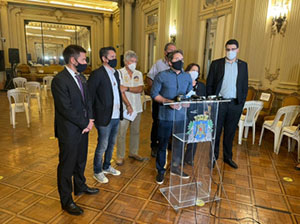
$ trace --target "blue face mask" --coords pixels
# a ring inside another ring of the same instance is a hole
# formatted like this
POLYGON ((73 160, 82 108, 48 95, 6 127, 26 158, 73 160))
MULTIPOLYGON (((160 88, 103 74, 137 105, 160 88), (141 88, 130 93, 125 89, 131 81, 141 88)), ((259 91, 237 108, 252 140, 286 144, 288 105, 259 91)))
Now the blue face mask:
POLYGON ((86 70, 87 66, 87 64, 82 64, 80 63, 76 60, 78 64, 78 65, 75 66, 77 71, 77 72, 81 73, 86 70))
POLYGON ((226 57, 230 60, 234 60, 232 59, 236 58, 237 54, 237 52, 235 51, 228 51, 226 57))

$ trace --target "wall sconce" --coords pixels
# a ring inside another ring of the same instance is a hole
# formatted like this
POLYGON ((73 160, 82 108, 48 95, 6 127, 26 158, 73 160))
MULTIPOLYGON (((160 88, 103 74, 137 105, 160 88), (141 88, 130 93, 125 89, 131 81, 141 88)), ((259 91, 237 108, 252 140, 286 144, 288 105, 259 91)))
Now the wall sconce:
POLYGON ((174 19, 174 25, 170 27, 169 35, 171 40, 171 42, 175 44, 176 42, 176 33, 177 35, 176 26, 176 22, 174 19))
POLYGON ((274 35, 277 33, 283 34, 281 35, 284 36, 286 30, 287 22, 287 17, 290 7, 291 0, 275 0, 275 5, 271 3, 274 2, 274 0, 270 0, 270 3, 271 5, 269 13, 272 18, 272 25, 271 34, 274 35))

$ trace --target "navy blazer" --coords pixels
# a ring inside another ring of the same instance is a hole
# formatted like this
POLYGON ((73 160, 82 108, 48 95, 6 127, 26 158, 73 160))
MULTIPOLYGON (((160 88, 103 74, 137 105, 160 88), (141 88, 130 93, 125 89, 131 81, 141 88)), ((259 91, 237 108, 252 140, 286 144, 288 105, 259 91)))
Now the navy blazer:
MULTIPOLYGON (((95 121, 95 125, 100 126, 107 126, 111 120, 113 109, 113 102, 114 100, 113 95, 113 91, 110 79, 108 74, 104 66, 102 66, 92 72, 88 80, 88 88, 91 98, 92 105, 95 121)), ((122 98, 120 88, 120 83, 119 74, 117 69, 114 74, 119 88, 120 108, 120 119, 123 120, 123 109, 122 98)))
POLYGON ((82 130, 86 128, 89 123, 89 119, 92 119, 92 109, 88 91, 87 90, 87 85, 85 77, 82 75, 80 75, 82 82, 84 93, 84 98, 82 97, 81 92, 77 84, 72 76, 65 67, 65 69, 62 72, 58 73, 54 78, 51 85, 52 94, 54 99, 55 109, 55 136, 59 138, 60 141, 65 142, 73 141, 81 135, 82 130))
MULTIPOLYGON (((206 84, 206 90, 207 96, 212 95, 218 95, 221 89, 223 81, 225 69, 225 58, 221 58, 213 61, 210 66, 206 84)), ((248 89, 248 72, 247 63, 239 59, 238 60, 238 72, 236 85, 237 91, 236 90, 237 95, 236 97, 238 104, 244 104, 246 100, 248 89)))
POLYGON ((194 87, 194 91, 195 91, 197 96, 206 96, 206 87, 204 83, 200 81, 197 81, 195 86, 194 87))

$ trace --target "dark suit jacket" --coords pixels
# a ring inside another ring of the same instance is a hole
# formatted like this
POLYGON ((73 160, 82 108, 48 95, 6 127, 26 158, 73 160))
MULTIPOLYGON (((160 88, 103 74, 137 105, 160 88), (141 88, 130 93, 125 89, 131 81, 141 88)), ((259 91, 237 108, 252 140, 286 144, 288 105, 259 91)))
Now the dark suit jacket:
MULTIPOLYGON (((111 120, 113 109, 113 92, 111 82, 108 74, 103 66, 102 66, 92 72, 88 80, 88 87, 91 98, 92 106, 94 114, 95 120, 95 124, 98 126, 107 126, 111 120)), ((117 81, 119 91, 120 105, 120 119, 123 120, 123 109, 122 98, 120 90, 120 83, 119 74, 117 69, 114 74, 117 81)))
POLYGON ((55 136, 59 138, 59 140, 64 142, 69 141, 74 141, 88 125, 89 121, 92 117, 92 110, 91 103, 89 99, 89 94, 87 90, 87 85, 85 77, 82 74, 81 76, 85 97, 83 99, 79 88, 72 76, 65 67, 65 69, 56 75, 52 82, 51 87, 55 105, 55 136))
POLYGON ((195 91, 197 96, 206 96, 206 87, 204 83, 200 81, 197 81, 196 85, 194 87, 194 91, 195 91))
MULTIPOLYGON (((221 88, 223 81, 225 69, 225 58, 221 58, 213 61, 210 67, 209 72, 207 79, 206 86, 207 96, 212 95, 218 95, 221 89, 221 88)), ((238 73, 236 85, 237 90, 237 94, 236 99, 237 97, 238 104, 243 104, 246 100, 248 89, 248 72, 247 63, 239 59, 238 60, 238 73)))

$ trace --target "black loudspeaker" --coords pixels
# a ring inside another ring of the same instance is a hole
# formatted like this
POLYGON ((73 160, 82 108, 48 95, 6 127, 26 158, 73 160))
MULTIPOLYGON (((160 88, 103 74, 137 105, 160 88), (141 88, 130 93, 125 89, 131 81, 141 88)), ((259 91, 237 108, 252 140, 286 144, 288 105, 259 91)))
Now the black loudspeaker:
POLYGON ((2 50, 0 50, 0 71, 5 71, 5 66, 4 55, 4 51, 2 50))
POLYGON ((18 64, 20 62, 19 55, 19 49, 15 48, 9 48, 9 62, 12 64, 18 64))

